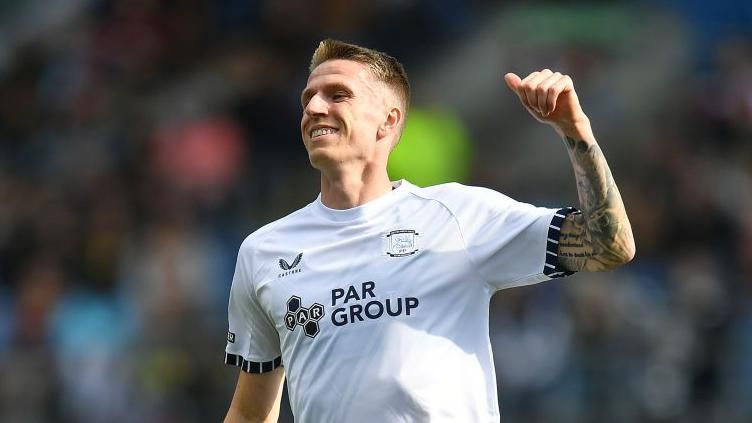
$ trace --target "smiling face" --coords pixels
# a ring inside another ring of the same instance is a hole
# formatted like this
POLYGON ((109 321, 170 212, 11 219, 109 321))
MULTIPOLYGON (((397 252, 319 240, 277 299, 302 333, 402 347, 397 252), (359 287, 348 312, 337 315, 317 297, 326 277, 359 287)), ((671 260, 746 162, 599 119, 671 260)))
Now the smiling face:
POLYGON ((398 98, 388 86, 375 78, 367 65, 354 61, 338 59, 327 61, 316 67, 311 73, 301 97, 303 112, 301 123, 301 135, 313 167, 323 171, 330 170, 353 163, 361 163, 365 165, 380 161, 386 166, 386 158, 393 142, 398 138, 402 116, 398 98))

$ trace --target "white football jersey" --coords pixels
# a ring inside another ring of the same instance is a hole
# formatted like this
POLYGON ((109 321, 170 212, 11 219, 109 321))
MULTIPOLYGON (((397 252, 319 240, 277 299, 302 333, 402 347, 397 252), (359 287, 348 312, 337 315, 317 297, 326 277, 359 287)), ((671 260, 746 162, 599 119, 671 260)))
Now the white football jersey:
POLYGON ((568 274, 557 265, 558 230, 566 214, 576 209, 548 209, 520 203, 494 191, 452 183, 422 189, 400 180, 393 191, 359 207, 345 210, 328 209, 319 198, 307 206, 252 233, 241 245, 229 301, 229 328, 225 362, 254 373, 267 372, 284 364, 293 414, 298 422, 498 422, 500 418, 489 332, 489 300, 496 290, 540 282, 568 274))

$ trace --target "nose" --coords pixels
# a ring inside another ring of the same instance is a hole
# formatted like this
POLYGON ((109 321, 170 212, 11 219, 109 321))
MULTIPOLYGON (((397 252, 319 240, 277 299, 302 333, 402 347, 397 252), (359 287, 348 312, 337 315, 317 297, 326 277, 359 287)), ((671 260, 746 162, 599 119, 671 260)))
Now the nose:
POLYGON ((305 107, 304 111, 308 116, 324 115, 328 112, 328 104, 319 94, 315 94, 317 95, 312 96, 305 107))

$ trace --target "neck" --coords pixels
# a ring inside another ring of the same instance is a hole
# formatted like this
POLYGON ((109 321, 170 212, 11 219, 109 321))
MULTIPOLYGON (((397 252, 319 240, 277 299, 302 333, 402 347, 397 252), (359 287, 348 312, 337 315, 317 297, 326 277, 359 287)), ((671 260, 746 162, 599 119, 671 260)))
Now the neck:
POLYGON ((392 188, 385 165, 377 170, 366 168, 349 170, 341 169, 337 172, 321 172, 321 202, 329 208, 342 210, 360 206, 390 192, 392 188))

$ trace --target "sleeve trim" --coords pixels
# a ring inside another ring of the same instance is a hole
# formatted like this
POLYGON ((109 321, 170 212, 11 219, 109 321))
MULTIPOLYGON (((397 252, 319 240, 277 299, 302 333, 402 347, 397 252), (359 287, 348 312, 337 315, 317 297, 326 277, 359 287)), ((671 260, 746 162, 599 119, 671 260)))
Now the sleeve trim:
POLYGON ((224 360, 225 364, 239 367, 244 371, 248 373, 256 373, 254 374, 268 373, 281 366, 281 356, 278 357, 270 361, 258 362, 246 360, 241 356, 225 352, 225 358, 224 360))
POLYGON ((560 266, 558 258, 558 247, 560 236, 561 227, 566 217, 571 214, 581 214, 579 210, 573 207, 566 207, 555 212, 550 223, 547 236, 545 261, 543 270, 543 274, 552 279, 568 276, 576 272, 566 270, 560 266))

